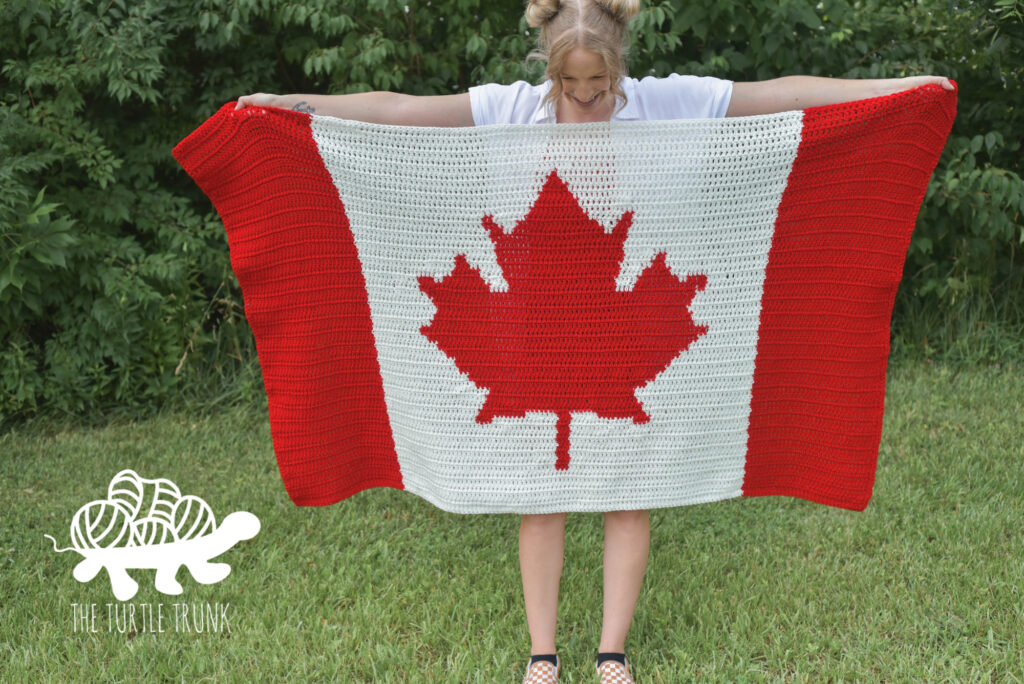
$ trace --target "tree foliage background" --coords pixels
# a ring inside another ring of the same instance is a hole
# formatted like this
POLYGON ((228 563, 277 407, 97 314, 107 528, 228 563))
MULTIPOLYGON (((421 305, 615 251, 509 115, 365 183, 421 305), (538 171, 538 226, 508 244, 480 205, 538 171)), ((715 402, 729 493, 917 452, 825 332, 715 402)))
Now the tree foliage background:
MULTIPOLYGON (((378 89, 426 95, 459 92, 482 82, 541 81, 541 65, 524 66, 536 34, 524 22, 522 0, 7 0, 0 17, 0 425, 43 411, 88 416, 117 407, 137 412, 176 401, 258 401, 264 395, 221 222, 210 204, 171 157, 172 147, 223 104, 249 92, 348 93, 378 89)), ((711 3, 653 0, 634 21, 629 71, 635 77, 676 72, 755 81, 795 73, 851 78, 941 74, 959 83, 959 112, 952 136, 931 182, 912 241, 894 318, 894 353, 989 362, 1024 358, 1021 332, 1024 319, 1024 190, 1020 132, 1024 127, 1024 0, 953 2, 942 0, 721 0, 711 3)))

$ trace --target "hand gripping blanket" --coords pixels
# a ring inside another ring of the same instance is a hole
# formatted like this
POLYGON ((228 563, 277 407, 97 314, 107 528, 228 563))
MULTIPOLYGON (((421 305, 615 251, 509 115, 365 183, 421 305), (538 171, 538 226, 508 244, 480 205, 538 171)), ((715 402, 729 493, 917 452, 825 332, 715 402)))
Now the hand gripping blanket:
POLYGON ((670 507, 744 496, 787 495, 861 511, 871 497, 881 436, 891 313, 915 219, 955 115, 956 93, 929 86, 885 97, 771 115, 727 119, 484 126, 459 128, 386 126, 271 108, 224 107, 175 147, 173 154, 214 204, 223 221, 265 382, 273 444, 287 493, 300 507, 332 504, 373 486, 405 489, 452 513, 605 511, 670 507))

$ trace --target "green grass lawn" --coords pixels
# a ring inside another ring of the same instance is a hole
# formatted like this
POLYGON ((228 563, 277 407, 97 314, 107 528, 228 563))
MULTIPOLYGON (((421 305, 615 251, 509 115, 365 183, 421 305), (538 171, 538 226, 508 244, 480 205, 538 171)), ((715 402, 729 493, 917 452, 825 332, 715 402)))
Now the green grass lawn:
MULTIPOLYGON (((517 553, 519 515, 451 515, 410 494, 390 489, 367 490, 333 507, 297 508, 289 501, 278 474, 265 412, 232 408, 209 415, 174 413, 143 421, 58 431, 38 420, 0 437, 3 512, 0 524, 0 682, 170 681, 520 682, 529 652, 517 553), (71 577, 80 555, 54 553, 47 532, 69 547, 69 525, 79 505, 104 496, 109 479, 126 467, 146 477, 166 477, 210 503, 219 520, 234 510, 252 511, 263 529, 219 558, 233 569, 219 585, 200 585, 183 569, 177 574, 186 591, 178 598, 155 591, 152 570, 130 571, 141 587, 129 604, 163 606, 165 632, 107 630, 106 603, 116 604, 105 571, 85 585, 71 577), (197 633, 174 630, 173 603, 228 605, 229 631, 197 633), (97 633, 74 631, 72 604, 98 604, 97 633)), ((652 555, 626 648, 639 682, 1021 681, 1024 626, 1024 373, 1020 368, 958 369, 906 363, 890 369, 884 428, 873 500, 861 514, 789 498, 767 497, 652 511, 652 555)), ((559 613, 558 647, 564 663, 562 682, 591 682, 600 630, 603 526, 600 514, 569 515, 559 613)))

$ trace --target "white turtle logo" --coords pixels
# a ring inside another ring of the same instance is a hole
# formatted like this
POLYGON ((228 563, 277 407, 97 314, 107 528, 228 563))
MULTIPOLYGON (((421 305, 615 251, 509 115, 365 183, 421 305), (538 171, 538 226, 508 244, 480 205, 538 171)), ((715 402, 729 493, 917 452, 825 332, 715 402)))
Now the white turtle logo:
POLYGON ((208 562, 233 547, 238 541, 254 537, 260 531, 260 522, 254 514, 242 511, 230 513, 218 527, 209 505, 201 498, 191 495, 182 496, 177 486, 168 479, 143 479, 134 470, 126 469, 117 474, 109 483, 107 499, 93 501, 81 507, 75 514, 70 530, 73 548, 57 549, 55 539, 48 534, 57 553, 75 550, 85 558, 74 568, 73 575, 79 582, 89 582, 105 567, 110 578, 114 596, 121 601, 129 600, 137 593, 138 585, 127 573, 127 569, 152 568, 157 570, 154 585, 162 594, 180 595, 184 589, 175 577, 181 566, 185 565, 194 579, 203 584, 214 584, 226 578, 231 572, 230 564, 208 562))

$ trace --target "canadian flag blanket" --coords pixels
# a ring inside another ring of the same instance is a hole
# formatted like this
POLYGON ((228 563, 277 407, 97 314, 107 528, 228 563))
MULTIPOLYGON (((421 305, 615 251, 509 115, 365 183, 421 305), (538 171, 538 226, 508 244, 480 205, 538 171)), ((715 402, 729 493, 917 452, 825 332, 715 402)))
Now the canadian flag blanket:
POLYGON ((173 155, 212 201, 222 220, 265 380, 273 445, 285 487, 297 506, 327 506, 373 486, 404 489, 454 513, 536 513, 644 509, 695 504, 739 496, 786 495, 862 511, 872 494, 881 435, 892 307, 917 213, 955 115, 956 93, 929 86, 884 97, 773 115, 718 119, 453 127, 399 127, 228 103, 174 148, 173 155))

